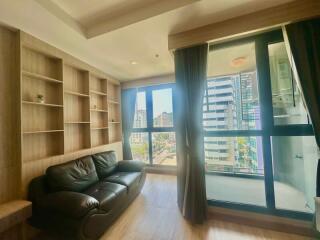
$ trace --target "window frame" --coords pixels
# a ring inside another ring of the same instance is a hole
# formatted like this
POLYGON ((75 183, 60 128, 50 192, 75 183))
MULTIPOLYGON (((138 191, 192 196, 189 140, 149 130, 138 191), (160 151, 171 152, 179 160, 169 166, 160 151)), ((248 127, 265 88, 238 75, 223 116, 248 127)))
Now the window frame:
POLYGON ((153 161, 152 137, 152 133, 169 132, 174 132, 172 133, 176 134, 175 122, 175 103, 174 105, 175 97, 175 84, 173 83, 169 83, 167 84, 163 84, 151 86, 141 87, 137 89, 137 92, 145 92, 146 102, 147 127, 145 128, 134 128, 132 129, 132 133, 147 133, 148 135, 148 144, 149 164, 146 165, 157 167, 176 168, 176 166, 165 165, 159 164, 154 164, 153 161), (172 99, 173 121, 173 126, 171 127, 154 127, 153 124, 153 101, 152 92, 157 90, 161 90, 162 89, 171 89, 172 93, 172 99))
MULTIPOLYGON (((257 74, 259 98, 261 129, 259 130, 212 130, 208 131, 204 129, 204 137, 234 137, 243 136, 247 137, 252 136, 258 136, 262 138, 262 142, 264 166, 264 179, 265 189, 266 207, 248 204, 230 202, 218 200, 208 200, 209 205, 232 208, 233 209, 245 210, 264 213, 281 216, 311 220, 314 214, 291 210, 277 209, 275 205, 275 197, 273 173, 273 168, 271 142, 271 138, 274 136, 314 136, 313 128, 311 124, 301 124, 279 125, 274 124, 271 81, 269 61, 269 56, 268 45, 284 41, 283 35, 281 29, 270 32, 264 33, 240 39, 228 41, 223 43, 213 44, 209 46, 209 51, 231 47, 244 44, 246 43, 255 42, 255 47, 257 74)), ((238 177, 249 177, 245 174, 237 174, 238 177)), ((206 85, 206 93, 208 92, 207 83, 206 85)), ((208 101, 206 101, 206 105, 208 106, 208 101)))

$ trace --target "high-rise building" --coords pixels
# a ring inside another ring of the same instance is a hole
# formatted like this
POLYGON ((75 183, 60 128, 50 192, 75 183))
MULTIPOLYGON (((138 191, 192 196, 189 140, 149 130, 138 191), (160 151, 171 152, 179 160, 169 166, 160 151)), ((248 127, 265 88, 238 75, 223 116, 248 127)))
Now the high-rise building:
MULTIPOLYGON (((135 115, 134 122, 134 127, 137 128, 146 128, 147 118, 146 110, 144 109, 142 110, 137 110, 135 115)), ((133 143, 144 143, 145 141, 144 136, 141 134, 132 134, 130 140, 133 143)))
POLYGON ((173 124, 173 114, 172 112, 168 113, 166 112, 162 112, 161 114, 155 117, 154 116, 153 122, 154 126, 172 126, 173 124))
MULTIPOLYGON (((260 112, 258 98, 256 71, 250 71, 237 74, 208 78, 207 87, 204 103, 204 129, 213 131, 230 130, 248 130, 260 128, 260 112)), ((207 170, 220 171, 228 171, 258 173, 263 167, 261 144, 260 138, 252 137, 205 137, 205 151, 207 170)))

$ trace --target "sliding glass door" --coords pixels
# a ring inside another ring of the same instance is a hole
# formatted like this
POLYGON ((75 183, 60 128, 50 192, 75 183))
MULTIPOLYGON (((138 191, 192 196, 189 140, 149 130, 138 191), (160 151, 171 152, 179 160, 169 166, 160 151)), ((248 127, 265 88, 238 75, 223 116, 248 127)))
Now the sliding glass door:
POLYGON ((273 166, 274 189, 275 195, 275 207, 278 209, 292 210, 302 212, 313 213, 315 209, 314 203, 315 191, 317 160, 319 158, 316 144, 314 136, 307 136, 312 134, 312 130, 302 96, 290 68, 290 64, 286 49, 284 42, 268 43, 268 51, 270 71, 273 119, 274 133, 271 139, 273 166))
POLYGON ((255 47, 255 42, 251 41, 246 43, 234 46, 223 48, 215 48, 210 51, 208 61, 208 75, 203 117, 204 121, 204 130, 206 131, 205 144, 207 197, 210 199, 238 203, 251 204, 261 206, 266 206, 264 175, 264 156, 263 158, 261 119, 260 113, 261 105, 259 96, 257 74, 255 47))
POLYGON ((282 31, 275 31, 270 33, 222 44, 210 46, 208 64, 207 83, 204 102, 203 122, 205 134, 205 153, 207 196, 210 204, 267 212, 274 214, 309 218, 314 210, 313 201, 315 194, 315 177, 318 154, 311 126, 303 102, 302 96, 292 75, 289 59, 283 40, 282 31))

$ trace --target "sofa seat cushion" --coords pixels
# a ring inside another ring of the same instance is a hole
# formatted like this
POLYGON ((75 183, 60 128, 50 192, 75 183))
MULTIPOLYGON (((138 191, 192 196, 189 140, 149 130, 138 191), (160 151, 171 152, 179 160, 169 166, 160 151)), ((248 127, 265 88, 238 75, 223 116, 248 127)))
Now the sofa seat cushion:
POLYGON ((127 195, 126 187, 120 184, 108 182, 100 182, 96 184, 95 184, 86 190, 84 193, 98 200, 101 209, 107 212, 111 210, 113 208, 117 208, 118 206, 123 204, 126 199, 127 195))
POLYGON ((126 186, 128 191, 130 192, 130 190, 139 184, 141 176, 141 173, 139 172, 118 172, 108 177, 103 180, 105 182, 110 182, 120 184, 126 186))

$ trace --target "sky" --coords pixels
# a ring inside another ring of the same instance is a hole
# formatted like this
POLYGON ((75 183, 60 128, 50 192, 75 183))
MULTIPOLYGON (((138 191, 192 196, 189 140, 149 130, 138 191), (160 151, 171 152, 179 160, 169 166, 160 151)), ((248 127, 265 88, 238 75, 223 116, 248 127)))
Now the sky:
POLYGON ((172 112, 172 90, 170 89, 163 89, 159 90, 153 91, 153 116, 154 118, 158 116, 162 113, 165 112, 169 113, 172 112))
MULTIPOLYGON (((158 116, 162 113, 165 112, 169 113, 172 112, 172 89, 158 89, 160 90, 155 90, 151 93, 153 93, 152 97, 153 99, 153 114, 154 118, 158 116)), ((139 92, 137 95, 137 102, 138 106, 137 106, 139 110, 146 110, 146 101, 145 92, 139 92)))

